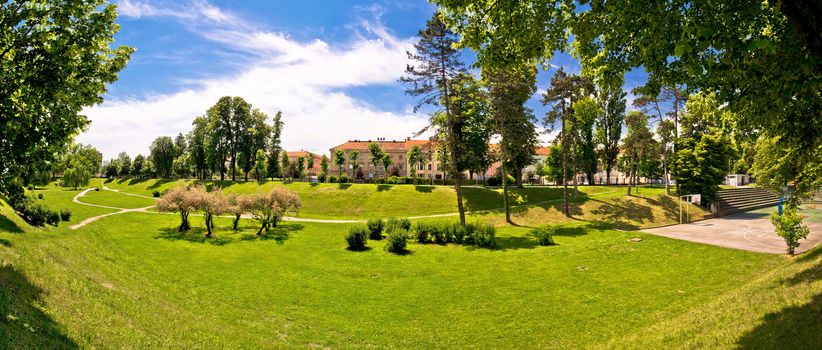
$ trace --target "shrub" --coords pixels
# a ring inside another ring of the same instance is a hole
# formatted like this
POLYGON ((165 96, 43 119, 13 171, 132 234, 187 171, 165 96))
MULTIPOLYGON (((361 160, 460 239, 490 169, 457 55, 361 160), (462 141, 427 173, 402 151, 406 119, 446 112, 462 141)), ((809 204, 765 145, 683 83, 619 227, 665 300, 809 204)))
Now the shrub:
POLYGON ((529 233, 529 236, 535 238, 538 244, 542 246, 549 246, 557 244, 553 241, 553 236, 555 232, 554 228, 546 226, 547 227, 540 227, 532 229, 529 233))
POLYGON ((429 243, 432 232, 436 229, 434 224, 420 222, 416 224, 414 231, 416 238, 419 243, 429 243))
POLYGON ((470 225, 470 231, 469 229, 465 238, 465 243, 488 248, 493 248, 495 245, 495 229, 493 226, 485 224, 478 224, 474 225, 470 225))
POLYGON ((62 221, 69 221, 72 213, 71 212, 69 209, 62 209, 60 212, 60 217, 62 221))
POLYGON ((405 231, 409 231, 411 227, 411 222, 406 218, 396 219, 398 218, 389 218, 386 222, 384 227, 385 231, 389 231, 392 229, 400 229, 405 231))
POLYGON ((322 183, 326 182, 327 177, 328 177, 326 173, 323 172, 319 174, 317 178, 318 180, 318 182, 322 183))
POLYGON ((442 224, 438 225, 433 225, 433 230, 431 231, 431 235, 435 244, 445 244, 450 240, 446 237, 450 236, 450 231, 452 231, 452 225, 445 225, 442 224))
POLYGON ((350 180, 347 174, 345 173, 343 173, 339 178, 339 183, 343 183, 344 184, 349 182, 350 180))
POLYGON ((153 197, 157 198, 161 195, 159 191, 155 190, 152 193, 153 197))
POLYGON ((387 243, 386 241, 385 249, 390 252, 394 253, 399 254, 406 252, 407 240, 407 231, 401 229, 393 228, 388 230, 387 243))
POLYGON ((59 223, 59 215, 41 203, 37 203, 29 197, 19 195, 9 196, 10 204, 14 210, 18 212, 25 221, 34 226, 43 226, 47 223, 53 223, 53 218, 52 213, 57 215, 57 220, 59 223))
POLYGON ((54 226, 58 226, 60 221, 60 216, 58 212, 51 210, 47 210, 46 213, 46 222, 50 225, 54 226))
POLYGON ((378 178, 377 180, 376 178, 376 183, 379 184, 386 184, 386 180, 383 178, 378 178))
POLYGON ((384 226, 384 222, 380 219, 369 219, 367 222, 367 227, 369 231, 369 238, 373 240, 379 240, 383 239, 382 234, 384 226))
POLYGON ((391 176, 387 181, 388 184, 398 184, 399 182, 399 178, 396 176, 391 176))
POLYGON ((795 208, 788 207, 780 217, 776 211, 771 214, 770 219, 775 228, 777 234, 785 240, 787 247, 787 253, 793 255, 795 252, 795 248, 799 246, 799 240, 807 237, 809 233, 808 227, 802 224, 802 218, 797 213, 795 208))
POLYGON ((469 231, 474 231, 476 224, 469 224, 464 227, 458 223, 454 223, 449 231, 449 234, 445 237, 449 243, 453 243, 462 244, 467 236, 469 231))
POLYGON ((44 195, 41 193, 40 192, 37 196, 37 197, 39 200, 43 200, 44 199, 44 195))
POLYGON ((366 248, 367 237, 369 233, 368 228, 363 226, 355 226, 350 229, 346 238, 348 245, 348 249, 357 251, 362 250, 366 248))
POLYGON ((337 183, 337 181, 338 181, 336 176, 331 175, 331 176, 328 177, 328 183, 337 183))

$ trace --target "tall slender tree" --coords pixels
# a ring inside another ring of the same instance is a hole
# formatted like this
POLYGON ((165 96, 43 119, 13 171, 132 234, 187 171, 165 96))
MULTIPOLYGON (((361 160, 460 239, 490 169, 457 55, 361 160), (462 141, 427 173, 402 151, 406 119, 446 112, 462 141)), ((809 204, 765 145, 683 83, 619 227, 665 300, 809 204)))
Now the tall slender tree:
POLYGON ((268 177, 272 178, 281 177, 282 173, 280 166, 279 157, 282 150, 281 147, 281 137, 284 124, 282 121, 282 112, 277 112, 274 117, 270 130, 271 132, 268 144, 268 177))
POLYGON ((562 68, 555 73, 551 81, 551 85, 543 95, 543 105, 552 105, 552 110, 545 115, 545 125, 552 129, 556 123, 560 121, 560 134, 563 157, 563 197, 565 214, 569 216, 567 183, 568 175, 568 154, 570 145, 573 162, 573 182, 576 194, 576 141, 574 136, 576 128, 576 124, 572 106, 580 98, 592 95, 594 88, 593 82, 587 78, 575 75, 568 75, 562 68))
MULTIPOLYGON (((426 28, 420 31, 418 35, 420 39, 415 45, 416 53, 408 52, 408 58, 414 63, 407 65, 406 75, 399 80, 409 85, 406 93, 420 98, 415 110, 422 105, 443 106, 446 122, 445 137, 451 164, 457 164, 457 139, 453 131, 454 127, 449 95, 452 81, 455 77, 466 70, 459 57, 459 51, 455 48, 459 38, 443 23, 437 11, 431 19, 427 21, 426 28)), ((464 227, 465 223, 465 212, 462 199, 461 182, 461 175, 457 170, 457 166, 451 166, 450 171, 455 183, 454 188, 456 193, 460 222, 464 227)))
POLYGON ((193 166, 197 177, 201 179, 205 179, 209 168, 206 148, 208 128, 208 119, 203 116, 194 118, 193 127, 187 136, 187 151, 189 155, 189 159, 193 166))
MULTIPOLYGON (((386 153, 383 150, 379 143, 375 142, 371 142, 368 147, 370 155, 370 161, 372 164, 374 171, 374 177, 377 178, 378 169, 382 162, 382 160, 386 153)), ((383 174, 387 176, 387 168, 383 174)))
POLYGON ((500 68, 484 68, 482 74, 488 88, 491 105, 491 117, 495 132, 500 136, 499 149, 499 156, 502 168, 503 199, 505 210, 506 222, 511 223, 506 167, 512 167, 521 182, 522 167, 533 162, 533 157, 537 143, 537 134, 533 123, 536 119, 531 109, 524 105, 536 91, 536 67, 534 63, 524 63, 500 68))
POLYGON ((595 134, 596 142, 602 146, 599 152, 600 162, 606 173, 606 184, 611 184, 611 173, 616 164, 620 149, 619 146, 622 136, 622 129, 625 118, 625 114, 626 102, 625 98, 626 94, 621 88, 621 84, 605 84, 599 90, 598 100, 603 112, 596 121, 596 130, 595 134))
POLYGON ((150 146, 150 157, 156 168, 157 175, 162 178, 168 178, 172 176, 173 164, 176 152, 172 138, 164 135, 155 139, 150 146))
POLYGON ((342 176, 343 172, 343 168, 345 164, 346 160, 346 155, 344 151, 340 149, 336 149, 333 155, 334 157, 334 164, 338 166, 338 176, 342 176))

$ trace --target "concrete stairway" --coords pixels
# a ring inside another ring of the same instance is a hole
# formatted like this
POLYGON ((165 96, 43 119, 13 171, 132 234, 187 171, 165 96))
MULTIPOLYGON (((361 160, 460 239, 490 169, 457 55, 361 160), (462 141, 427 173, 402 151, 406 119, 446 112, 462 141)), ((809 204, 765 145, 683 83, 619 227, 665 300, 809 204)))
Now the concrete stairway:
POLYGON ((765 189, 749 187, 743 188, 719 190, 718 195, 718 215, 726 215, 748 211, 778 205, 778 197, 765 189))

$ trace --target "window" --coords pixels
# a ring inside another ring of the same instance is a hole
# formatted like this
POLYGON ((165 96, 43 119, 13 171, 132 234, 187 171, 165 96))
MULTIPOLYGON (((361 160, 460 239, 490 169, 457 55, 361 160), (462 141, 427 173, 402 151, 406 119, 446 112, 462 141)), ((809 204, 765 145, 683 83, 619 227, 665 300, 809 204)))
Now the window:
POLYGON ((432 166, 430 163, 428 166, 428 170, 431 171, 432 170, 432 166))

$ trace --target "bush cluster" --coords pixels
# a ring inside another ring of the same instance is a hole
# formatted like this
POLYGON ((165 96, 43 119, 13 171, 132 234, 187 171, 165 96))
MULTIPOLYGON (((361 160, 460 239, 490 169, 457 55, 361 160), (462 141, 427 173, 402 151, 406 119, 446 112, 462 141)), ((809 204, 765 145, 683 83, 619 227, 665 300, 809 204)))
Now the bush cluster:
POLYGON ((326 182, 331 183, 337 183, 338 180, 336 176, 332 175, 328 177, 328 181, 326 182))
POLYGON ((388 252, 400 254, 406 252, 407 240, 408 235, 408 231, 397 227, 392 227, 387 230, 388 234, 387 236, 385 248, 388 252))
POLYGON ((159 191, 155 190, 152 193, 153 197, 157 198, 161 195, 159 191))
POLYGON ((532 229, 529 233, 529 236, 535 238, 538 244, 542 246, 551 246, 556 244, 553 239, 553 235, 555 234, 555 229, 546 225, 545 227, 540 227, 532 229))
POLYGON ((374 240, 380 240, 383 238, 382 233, 384 228, 384 224, 383 220, 379 219, 369 219, 367 222, 367 227, 369 231, 369 239, 374 240))
POLYGON ((9 199, 9 204, 25 221, 34 226, 44 226, 45 224, 49 224, 55 226, 59 225, 60 216, 57 212, 50 209, 42 203, 38 203, 33 199, 23 195, 11 196, 9 199))
POLYGON ((461 244, 468 244, 491 248, 495 246, 495 230, 493 226, 481 224, 469 224, 464 227, 458 223, 426 223, 422 222, 416 224, 414 228, 415 237, 419 243, 427 243, 446 244, 450 243, 461 244))
POLYGON ((346 238, 348 245, 348 249, 357 251, 364 250, 366 247, 367 238, 369 234, 368 228, 364 226, 355 226, 350 229, 346 238))
POLYGON ((319 174, 317 178, 318 182, 323 183, 325 183, 328 177, 328 175, 324 172, 323 172, 319 174))
POLYGON ((60 212, 60 217, 62 221, 69 221, 70 219, 72 214, 70 210, 68 209, 62 209, 60 212))
POLYGON ((393 229, 399 229, 405 231, 409 231, 411 228, 411 222, 406 218, 399 218, 401 219, 394 218, 390 218, 386 220, 384 228, 387 233, 393 229))
POLYGON ((350 182, 350 180, 347 174, 345 173, 343 173, 339 178, 339 183, 345 184, 350 182))

